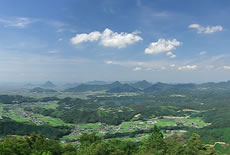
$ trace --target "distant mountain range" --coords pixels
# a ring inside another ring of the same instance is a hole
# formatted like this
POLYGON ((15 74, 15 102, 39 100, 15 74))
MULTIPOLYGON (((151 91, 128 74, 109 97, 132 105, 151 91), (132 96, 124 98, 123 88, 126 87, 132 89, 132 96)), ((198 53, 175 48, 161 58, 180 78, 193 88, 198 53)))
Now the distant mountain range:
POLYGON ((56 87, 56 85, 55 85, 50 81, 48 81, 44 83, 41 87, 52 88, 52 87, 56 87))
POLYGON ((200 84, 199 87, 212 88, 220 88, 218 89, 230 88, 230 81, 226 81, 228 82, 221 82, 217 83, 211 82, 200 84))
POLYGON ((121 84, 121 83, 117 81, 110 84, 82 84, 78 86, 64 90, 66 92, 77 92, 96 91, 105 91, 110 93, 114 93, 133 92, 143 92, 148 93, 160 91, 184 91, 190 89, 211 89, 209 88, 216 89, 230 89, 230 81, 225 82, 221 82, 217 83, 211 82, 200 84, 189 83, 185 84, 170 84, 158 82, 159 83, 152 84, 147 81, 143 80, 144 81, 139 81, 134 83, 126 84, 121 84))
POLYGON ((39 87, 38 87, 31 89, 30 92, 35 93, 49 93, 58 92, 56 90, 50 89, 46 89, 39 87))
POLYGON ((66 89, 75 87, 81 84, 79 83, 67 83, 60 86, 66 89))
POLYGON ((196 84, 190 84, 192 83, 186 84, 168 84, 159 82, 155 84, 154 84, 151 86, 145 89, 144 88, 144 92, 148 93, 149 92, 165 91, 173 90, 175 91, 188 89, 192 89, 197 88, 196 84))
POLYGON ((109 90, 114 88, 119 87, 122 85, 120 82, 116 81, 117 82, 114 82, 110 84, 103 84, 105 85, 99 84, 100 85, 96 84, 82 84, 78 86, 71 88, 65 90, 65 92, 78 92, 93 91, 98 91, 109 90))
POLYGON ((144 89, 150 87, 152 84, 149 82, 145 80, 141 80, 143 81, 139 81, 134 83, 129 84, 132 86, 139 89, 144 89))
POLYGON ((137 92, 141 91, 141 90, 132 86, 128 84, 122 84, 119 86, 115 87, 108 90, 107 92, 111 93, 115 93, 130 92, 137 92))

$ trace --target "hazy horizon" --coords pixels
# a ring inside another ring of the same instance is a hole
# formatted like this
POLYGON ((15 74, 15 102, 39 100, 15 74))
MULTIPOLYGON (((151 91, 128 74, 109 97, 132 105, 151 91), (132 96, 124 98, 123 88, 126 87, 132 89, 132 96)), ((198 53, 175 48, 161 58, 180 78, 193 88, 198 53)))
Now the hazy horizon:
MULTIPOLYGON (((140 81, 144 81, 143 80, 125 81, 113 80, 115 81, 103 81, 95 80, 91 81, 77 81, 73 82, 63 81, 49 81, 52 82, 54 85, 59 86, 65 86, 67 84, 73 84, 73 87, 75 87, 74 84, 97 84, 101 85, 102 83, 96 83, 99 82, 103 82, 105 83, 104 84, 109 84, 117 81, 123 84, 124 84, 128 83, 126 84, 135 83, 140 81)), ((14 82, 1 82, 0 80, 0 86, 24 86, 28 85, 35 86, 41 86, 47 82, 48 81, 36 81, 14 82)), ((229 82, 230 80, 222 81, 213 81, 195 82, 173 82, 155 81, 151 81, 145 80, 148 82, 152 84, 160 83, 173 84, 186 84, 191 83, 196 84, 200 84, 212 82, 216 83, 223 82, 229 82)))

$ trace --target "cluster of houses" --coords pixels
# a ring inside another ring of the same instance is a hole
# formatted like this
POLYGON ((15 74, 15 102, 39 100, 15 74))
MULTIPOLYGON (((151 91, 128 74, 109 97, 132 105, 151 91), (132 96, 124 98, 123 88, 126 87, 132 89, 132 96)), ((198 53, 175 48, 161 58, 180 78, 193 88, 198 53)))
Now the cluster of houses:
MULTIPOLYGON (((104 135, 109 134, 123 133, 122 129, 125 129, 122 126, 122 124, 117 126, 109 125, 108 125, 104 123, 95 123, 94 125, 99 127, 94 128, 90 127, 90 126, 86 128, 82 128, 81 125, 77 125, 73 127, 71 135, 77 139, 81 136, 81 134, 85 132, 90 133, 100 133, 104 135)), ((144 130, 148 128, 150 126, 158 122, 154 119, 144 122, 136 121, 131 124, 125 128, 127 129, 125 130, 144 130)))
MULTIPOLYGON (((89 133, 100 133, 104 135, 109 134, 123 133, 125 132, 141 130, 146 130, 153 126, 153 125, 157 123, 158 118, 152 118, 154 119, 150 119, 144 122, 140 121, 134 121, 128 125, 121 124, 117 126, 109 125, 108 125, 104 123, 98 123, 92 124, 98 127, 91 127, 89 124, 89 126, 85 128, 81 127, 81 125, 77 125, 73 128, 72 132, 72 136, 78 138, 82 135, 81 134, 86 132, 89 133)), ((181 122, 181 125, 186 126, 191 126, 195 128, 201 128, 199 125, 194 122, 189 122, 185 120, 177 122, 178 123, 174 125, 179 125, 181 122)), ((169 130, 165 132, 170 135, 173 134, 183 133, 182 134, 187 131, 171 130, 169 130)), ((181 117, 171 118, 170 116, 170 119, 174 119, 179 120, 181 119, 181 117)), ((164 119, 169 119, 168 117, 166 118, 161 118, 164 119)), ((190 117, 186 117, 187 120, 190 117)), ((184 116, 183 119, 185 118, 184 116)))
POLYGON ((29 120, 33 123, 37 125, 42 125, 50 123, 47 121, 43 121, 39 119, 41 118, 35 117, 34 117, 32 112, 24 111, 26 112, 22 112, 21 116, 26 119, 29 118, 29 120))
POLYGON ((43 121, 39 119, 41 118, 33 117, 31 118, 31 122, 35 123, 36 125, 40 125, 49 124, 49 122, 47 121, 43 121))

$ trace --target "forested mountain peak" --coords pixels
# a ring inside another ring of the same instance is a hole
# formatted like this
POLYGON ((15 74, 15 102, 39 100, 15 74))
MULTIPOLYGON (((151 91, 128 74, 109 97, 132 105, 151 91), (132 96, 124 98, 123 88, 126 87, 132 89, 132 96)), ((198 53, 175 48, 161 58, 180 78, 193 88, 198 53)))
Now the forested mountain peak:
POLYGON ((45 82, 42 86, 43 87, 56 87, 56 85, 55 85, 50 81, 45 82))

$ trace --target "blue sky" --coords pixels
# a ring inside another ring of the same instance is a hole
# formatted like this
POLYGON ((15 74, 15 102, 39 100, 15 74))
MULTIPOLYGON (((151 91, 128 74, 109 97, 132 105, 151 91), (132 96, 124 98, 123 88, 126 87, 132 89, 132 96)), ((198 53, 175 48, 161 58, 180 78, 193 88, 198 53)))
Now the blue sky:
POLYGON ((92 80, 99 80, 112 81, 116 80, 125 81, 141 80, 145 79, 154 82, 158 81, 171 83, 178 82, 193 82, 222 81, 230 79, 230 23, 229 19, 230 11, 230 0, 195 0, 191 1, 179 0, 61 0, 19 0, 1 0, 0 9, 0 82, 28 82, 45 81, 49 80, 57 82, 82 82, 92 80))

